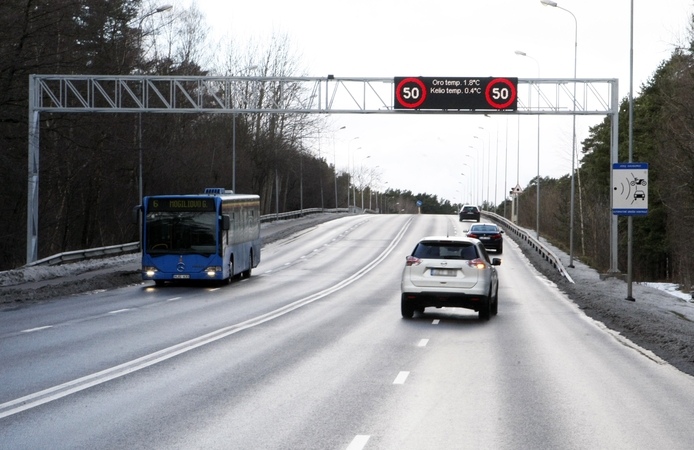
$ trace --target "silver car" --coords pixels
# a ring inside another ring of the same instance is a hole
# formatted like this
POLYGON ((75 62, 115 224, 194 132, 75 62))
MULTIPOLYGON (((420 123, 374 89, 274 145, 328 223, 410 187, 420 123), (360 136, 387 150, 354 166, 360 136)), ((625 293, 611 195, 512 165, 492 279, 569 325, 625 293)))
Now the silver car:
POLYGON ((483 245, 479 240, 462 237, 452 237, 434 236, 421 239, 414 249, 411 255, 407 256, 401 282, 401 313, 404 318, 412 318, 415 311, 423 314, 425 307, 458 307, 478 311, 480 320, 487 320, 498 312, 498 275, 495 266, 501 265, 501 259, 497 258, 490 259, 483 245))

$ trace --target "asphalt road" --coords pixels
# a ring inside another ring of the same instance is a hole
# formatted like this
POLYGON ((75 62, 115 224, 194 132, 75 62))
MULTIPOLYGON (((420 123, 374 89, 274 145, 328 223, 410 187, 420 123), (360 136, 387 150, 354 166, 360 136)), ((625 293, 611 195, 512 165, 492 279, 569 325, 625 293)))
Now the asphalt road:
POLYGON ((500 272, 499 315, 481 323, 473 311, 432 308, 410 320, 401 319, 399 280, 405 257, 422 235, 462 233, 463 227, 453 216, 386 216, 343 217, 263 247, 262 261, 251 279, 220 288, 205 286, 131 287, 30 305, 0 314, 0 448, 220 448, 286 449, 637 448, 694 448, 694 379, 590 319, 552 283, 534 270, 513 242, 507 240, 500 272))

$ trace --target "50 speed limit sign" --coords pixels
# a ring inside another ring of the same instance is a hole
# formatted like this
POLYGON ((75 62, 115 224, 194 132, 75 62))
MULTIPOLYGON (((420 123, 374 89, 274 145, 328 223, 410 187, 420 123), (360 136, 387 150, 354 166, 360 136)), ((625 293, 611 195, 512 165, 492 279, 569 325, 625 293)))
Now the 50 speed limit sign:
POLYGON ((395 77, 395 109, 439 109, 494 110, 515 111, 517 107, 517 78, 478 78, 468 77, 464 78, 428 77, 395 77))

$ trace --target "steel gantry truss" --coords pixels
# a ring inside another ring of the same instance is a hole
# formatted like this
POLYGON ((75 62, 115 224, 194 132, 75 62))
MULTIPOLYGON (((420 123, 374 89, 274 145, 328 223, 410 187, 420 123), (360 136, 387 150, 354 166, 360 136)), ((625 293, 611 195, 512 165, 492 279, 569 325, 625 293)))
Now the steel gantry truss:
MULTIPOLYGON (((611 162, 617 162, 619 100, 617 79, 558 79, 552 78, 518 79, 517 110, 406 110, 394 108, 394 78, 314 77, 226 77, 204 76, 141 76, 31 75, 29 89, 28 207, 27 222, 27 264, 38 260, 38 210, 40 113, 195 113, 200 114, 219 113, 234 114, 263 113, 292 114, 509 114, 532 115, 587 115, 610 116, 612 120, 611 162)), ((611 271, 617 272, 617 218, 613 215, 611 230, 611 271)))

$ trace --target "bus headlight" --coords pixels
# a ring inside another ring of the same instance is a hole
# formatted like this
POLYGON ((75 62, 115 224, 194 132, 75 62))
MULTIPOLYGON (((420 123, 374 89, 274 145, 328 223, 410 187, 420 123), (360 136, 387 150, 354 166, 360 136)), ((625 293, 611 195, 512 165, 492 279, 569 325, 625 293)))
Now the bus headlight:
POLYGON ((205 271, 209 277, 215 277, 218 272, 222 272, 222 267, 218 266, 210 266, 205 269, 205 271))
POLYGON ((145 266, 144 268, 143 266, 143 271, 147 277, 153 277, 157 271, 156 267, 149 266, 145 266))

